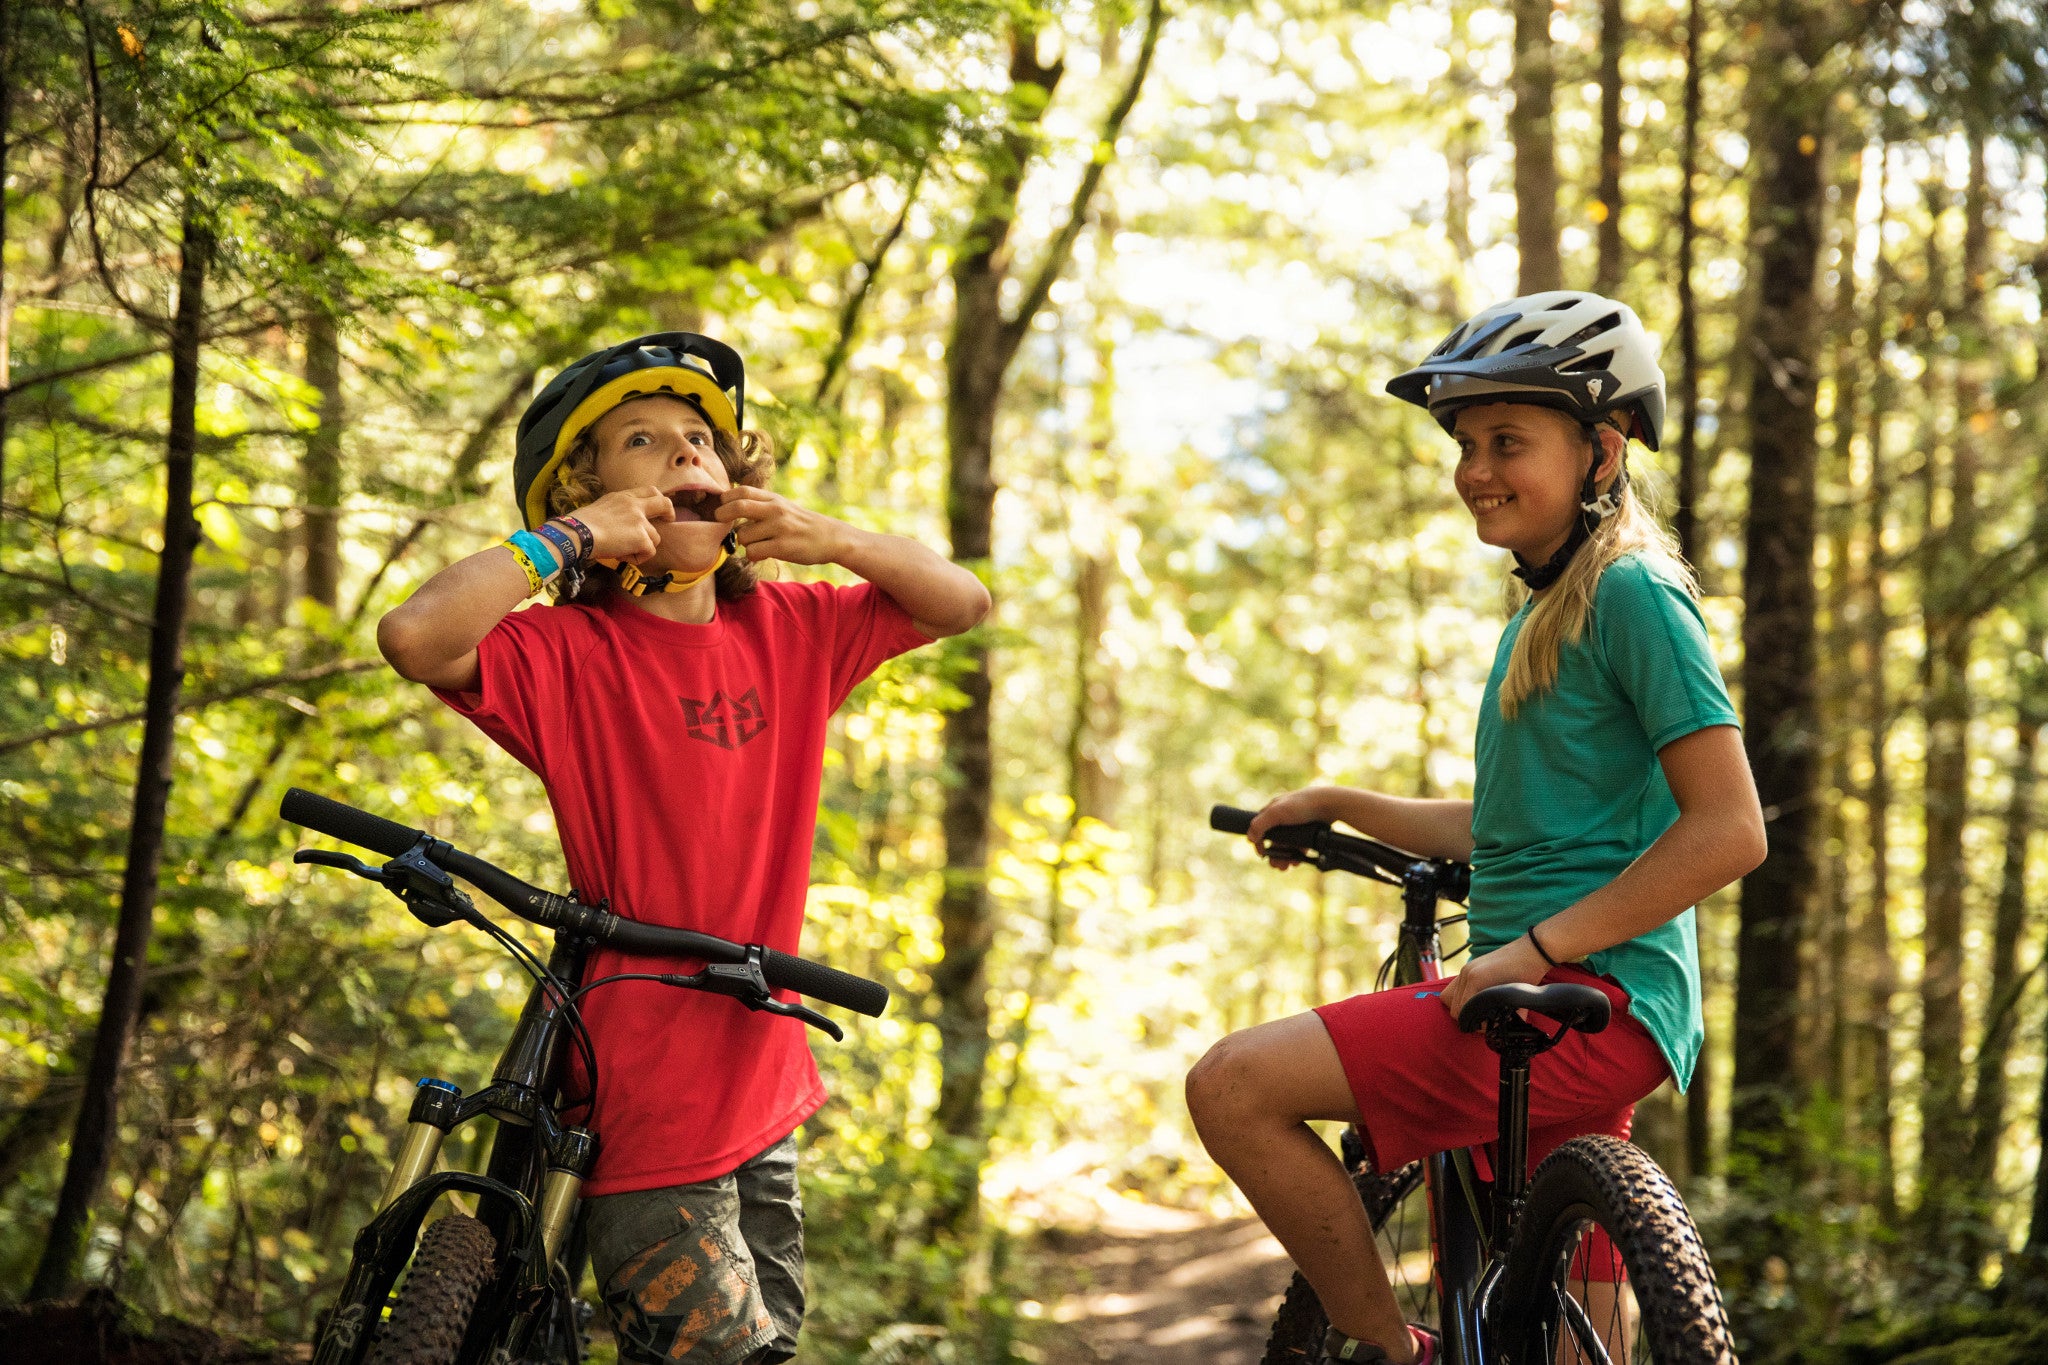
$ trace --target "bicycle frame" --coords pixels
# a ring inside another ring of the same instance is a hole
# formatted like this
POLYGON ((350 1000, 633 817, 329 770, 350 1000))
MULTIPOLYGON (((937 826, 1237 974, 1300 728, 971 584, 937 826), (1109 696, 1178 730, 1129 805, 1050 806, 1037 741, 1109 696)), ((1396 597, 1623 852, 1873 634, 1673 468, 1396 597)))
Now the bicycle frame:
MULTIPOLYGON (((545 1345, 580 1362, 582 1349, 573 1282, 558 1281, 553 1269, 570 1242, 580 1189, 597 1155, 596 1134, 561 1122, 558 1111, 567 1035, 548 987, 536 982, 486 1088, 466 1097, 448 1081, 422 1079, 408 1117, 407 1135, 386 1187, 380 1211, 358 1232, 347 1277, 317 1346, 313 1365, 359 1365, 373 1340, 371 1331, 415 1248, 426 1213, 443 1194, 468 1193, 477 1199, 477 1214, 500 1246, 497 1272, 477 1300, 458 1360, 466 1365, 502 1346, 513 1360, 538 1345, 541 1333, 567 1333, 567 1339, 545 1345), (486 1116, 498 1124, 485 1174, 432 1170, 444 1140, 453 1129, 486 1116)), ((573 987, 579 985, 589 943, 578 935, 560 934, 548 961, 551 971, 573 987)), ((579 1270, 580 1255, 570 1255, 567 1277, 579 1270)))
MULTIPOLYGON (((1479 1176, 1478 1147, 1432 1154, 1421 1163, 1428 1205, 1433 1283, 1438 1302, 1443 1365, 1486 1365, 1492 1303, 1516 1230, 1528 1183, 1527 1143, 1530 1061, 1556 1040, 1523 1020, 1512 1018, 1488 1025, 1488 1043, 1501 1058, 1497 1148, 1490 1181, 1479 1176)), ((1342 870, 1401 887, 1404 911, 1393 967, 1393 986, 1425 985, 1444 978, 1438 910, 1440 900, 1464 901, 1469 889, 1470 868, 1457 861, 1421 858, 1372 840, 1335 833, 1326 823, 1269 828, 1264 835, 1270 847, 1326 871, 1342 870)), ((1211 813, 1211 827, 1227 832, 1246 833, 1252 813, 1218 806, 1211 813)), ((1344 1135, 1347 1165, 1363 1160, 1363 1142, 1354 1128, 1344 1135)), ((1591 1325, 1574 1323, 1574 1332, 1584 1340, 1591 1325)))
MULTIPOLYGON (((1470 1149, 1458 1149, 1429 1156, 1423 1163, 1441 1340, 1445 1365, 1484 1361, 1485 1328, 1480 1284, 1491 1257, 1492 1186, 1480 1178, 1470 1149)), ((1393 980, 1398 985, 1426 984, 1444 978, 1437 904, 1446 890, 1439 864, 1419 860, 1402 872, 1403 914, 1393 980)))

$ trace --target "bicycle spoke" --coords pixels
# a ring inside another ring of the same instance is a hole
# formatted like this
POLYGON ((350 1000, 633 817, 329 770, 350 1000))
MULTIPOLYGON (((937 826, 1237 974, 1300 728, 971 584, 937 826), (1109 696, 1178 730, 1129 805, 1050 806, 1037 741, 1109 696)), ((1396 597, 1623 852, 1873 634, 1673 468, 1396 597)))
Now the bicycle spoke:
POLYGON ((1613 1365, 1600 1330, 1596 1328, 1579 1297, 1560 1287, 1555 1290, 1560 1319, 1570 1332, 1570 1343, 1578 1352, 1568 1356, 1562 1349, 1558 1353, 1559 1365, 1613 1365))

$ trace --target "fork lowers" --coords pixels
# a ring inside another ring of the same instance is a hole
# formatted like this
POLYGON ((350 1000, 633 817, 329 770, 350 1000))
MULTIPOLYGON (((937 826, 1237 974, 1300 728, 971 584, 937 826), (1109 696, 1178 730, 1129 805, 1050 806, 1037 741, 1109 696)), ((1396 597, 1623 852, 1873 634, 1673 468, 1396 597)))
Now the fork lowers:
POLYGON ((546 1174, 540 1202, 539 1219, 545 1264, 552 1266, 566 1244, 583 1184, 594 1163, 597 1147, 596 1134, 584 1129, 569 1128, 561 1131, 549 1145, 546 1174))
POLYGON ((380 1207, 387 1208, 417 1182, 432 1171, 447 1133, 456 1120, 461 1098, 459 1089, 449 1082, 432 1078, 419 1080, 409 1117, 408 1133, 386 1185, 380 1207))

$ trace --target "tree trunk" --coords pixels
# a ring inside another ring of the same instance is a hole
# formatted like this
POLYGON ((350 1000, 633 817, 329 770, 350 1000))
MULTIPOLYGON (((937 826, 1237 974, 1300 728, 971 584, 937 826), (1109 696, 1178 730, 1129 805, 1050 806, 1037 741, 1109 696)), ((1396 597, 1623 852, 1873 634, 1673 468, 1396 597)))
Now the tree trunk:
POLYGON ((185 211, 178 296, 171 337, 172 362, 163 539, 153 612, 145 725, 139 758, 115 942, 96 1036, 57 1206, 29 1295, 30 1299, 61 1298, 75 1287, 85 1259, 91 1212, 107 1171, 118 1126, 117 1107, 121 1075, 144 984, 171 781, 175 725, 183 679, 182 652, 191 567, 199 532, 193 509, 197 390, 203 319, 205 272, 214 239, 189 202, 185 211))
POLYGON ((1816 497, 1815 296, 1824 187, 1820 161, 1827 93, 1811 75, 1827 48, 1815 0, 1770 0, 1761 16, 1761 51, 1752 68, 1751 144, 1756 156, 1749 249, 1757 302, 1743 342, 1757 354, 1748 404, 1751 462, 1744 584, 1744 729, 1768 823, 1768 856, 1742 886, 1735 1026, 1734 1141, 1764 1154, 1791 1138, 1799 990, 1799 947, 1816 884, 1817 731, 1814 558, 1816 497))
MULTIPOLYGON (((2030 667, 2023 670, 2005 830, 2004 866, 1994 919, 1992 939, 1992 975, 1980 1033, 1971 1111, 1971 1152, 1965 1188, 1990 1196, 2007 1094, 2005 1068, 2012 1044, 2018 991, 2017 952, 2025 918, 2027 851, 2034 824, 2035 759, 2040 727, 2047 718, 2038 679, 2030 667)), ((1989 417, 1986 373, 1990 366, 1983 326, 1984 271, 1988 263, 1988 207, 1982 182, 1982 140, 1971 139, 1971 202, 1964 251, 1964 348, 1957 386, 1959 447, 1974 446, 1975 428, 1989 417)))
POLYGON ((1677 406, 1682 415, 1678 433, 1676 506, 1673 521, 1682 556, 1693 566, 1699 563, 1698 503, 1703 481, 1698 448, 1698 415, 1700 368, 1697 309, 1693 280, 1697 247, 1697 203, 1698 149, 1702 99, 1699 47, 1703 36, 1701 0, 1690 0, 1687 8, 1680 164, 1681 172, 1678 259, 1676 267, 1680 361, 1677 406))
POLYGON ((1594 292, 1612 296, 1619 292, 1624 274, 1623 243, 1620 228, 1621 211, 1622 131, 1621 111, 1622 91, 1621 64, 1626 25, 1622 0, 1602 0, 1599 42, 1600 130, 1600 153, 1596 241, 1597 255, 1594 292))
POLYGON ((340 571, 339 508, 342 491, 341 443, 345 420, 337 326, 334 316, 323 309, 315 311, 306 324, 304 378, 319 395, 318 425, 305 434, 301 471, 303 501, 304 595, 332 612, 338 605, 340 571))
MULTIPOLYGON (((992 158, 954 271, 955 311, 946 357, 949 532, 954 559, 984 569, 991 553, 995 483, 993 460, 994 431, 1008 368, 1070 254, 1108 162, 1094 159, 1083 173, 1067 215, 1013 315, 1005 315, 1000 298, 1012 264, 1009 247, 1023 179, 1033 153, 1035 128, 1062 74, 1062 64, 1039 62, 1037 30, 1019 26, 1010 37, 1013 124, 992 158)), ((942 955, 932 974, 940 1035, 941 1085, 935 1120, 960 1149, 964 1166, 938 1220, 953 1226, 972 1219, 978 1204, 978 1164, 984 1131, 983 1086, 990 1047, 986 968, 996 929, 986 887, 992 783, 990 650, 978 637, 961 646, 955 683, 967 700, 946 718, 943 740, 948 781, 941 820, 946 862, 939 909, 942 955)), ((1131 78, 1100 130, 1096 146, 1112 149, 1149 69, 1164 18, 1162 0, 1153 0, 1131 78)))
POLYGON ((1971 1110, 1971 1140, 1965 1187, 1988 1196, 1992 1193, 1999 1142, 2003 1134, 2007 1095, 2006 1068, 2014 1039, 2018 1002, 2026 981, 2018 972, 2018 947, 2025 925, 2028 848, 2033 831, 2039 733, 2047 712, 2036 681, 2021 705, 2011 766, 2011 788, 2005 823, 2003 868, 1991 942, 1991 978, 1985 1002, 1971 1110))
POLYGON ((1556 222, 1557 177, 1553 113, 1553 52, 1549 29, 1552 0, 1514 0, 1515 38, 1512 84, 1515 102, 1509 117, 1509 129, 1514 150, 1514 178, 1519 259, 1518 294, 1524 295, 1563 288, 1556 222))
POLYGON ((1885 535, 1890 497, 1883 432, 1892 401, 1891 370, 1884 364, 1886 299, 1892 276, 1882 247, 1889 182, 1889 143, 1880 138, 1877 237, 1880 244, 1874 264, 1870 311, 1866 321, 1865 364, 1870 376, 1870 392, 1864 415, 1869 472, 1866 490, 1864 664, 1869 710, 1865 728, 1870 776, 1864 793, 1871 872, 1869 893, 1857 928, 1857 977, 1864 1020, 1850 1070, 1858 1079, 1854 1101, 1859 1127, 1877 1154, 1876 1199, 1881 1214, 1889 1225, 1897 1217, 1891 1031, 1897 972, 1890 941, 1889 824, 1892 802, 1887 750, 1893 720, 1886 673, 1890 622, 1884 598, 1885 535))
MULTIPOLYGON (((1677 404, 1679 414, 1674 530, 1685 562, 1697 566, 1700 556, 1698 508, 1703 479, 1698 442, 1698 418, 1700 367, 1697 309, 1693 283, 1697 236, 1696 179, 1698 172, 1698 133, 1701 116, 1701 83, 1699 60, 1702 25, 1700 0, 1689 0, 1686 19, 1684 91, 1682 110, 1679 244, 1676 271, 1680 365, 1677 404)), ((1685 1097, 1688 1176, 1697 1181, 1712 1174, 1712 1066, 1704 1049, 1685 1097)), ((1697 948, 1703 967, 1708 960, 1705 908, 1696 911, 1697 948)))
POLYGON ((5 248, 9 223, 5 190, 12 151, 11 120, 14 44, 19 0, 0 0, 0 523, 4 523, 8 485, 6 471, 9 389, 11 382, 11 337, 13 305, 5 267, 5 248))
POLYGON ((1921 986, 1923 1075, 1921 1169, 1924 1214, 1938 1220, 1966 1193, 1956 1155, 1970 1140, 1962 1093, 1964 1028, 1962 1002, 1966 870, 1964 840, 1968 816, 1968 729, 1971 717, 1968 671, 1976 615, 1960 602, 1975 565, 1978 452, 1971 425, 1986 405, 1981 379, 1983 278, 1988 266, 1987 193, 1982 136, 1969 137, 1970 168, 1956 326, 1965 345, 1975 351, 1957 367, 1955 382, 1956 421, 1951 447, 1948 522, 1937 536, 1929 508, 1928 580, 1923 589, 1929 621, 1927 644, 1924 906, 1924 966, 1921 986))

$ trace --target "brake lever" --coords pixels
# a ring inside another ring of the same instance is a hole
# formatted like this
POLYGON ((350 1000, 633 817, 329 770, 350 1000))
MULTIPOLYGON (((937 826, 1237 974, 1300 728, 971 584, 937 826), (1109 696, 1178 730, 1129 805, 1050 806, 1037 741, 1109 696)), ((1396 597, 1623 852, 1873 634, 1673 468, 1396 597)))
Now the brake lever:
POLYGON ((382 870, 370 867, 354 856, 313 849, 301 849, 294 852, 293 863, 317 865, 346 871, 364 879, 383 885, 389 885, 382 870))
POLYGON ((455 885, 451 876, 428 859, 425 852, 435 841, 426 835, 403 855, 375 869, 354 856, 315 849, 295 850, 294 863, 318 865, 343 870, 385 887, 402 900, 414 917, 430 928, 439 928, 456 921, 473 922, 479 915, 471 898, 455 885))
POLYGON ((662 978, 667 984, 723 995, 736 1000, 750 1010, 794 1018, 826 1033, 836 1041, 843 1041, 844 1033, 835 1022, 802 1004, 782 1001, 773 996, 765 979, 763 950, 761 945, 748 945, 745 959, 742 963, 724 964, 711 963, 695 974, 667 974, 662 978))

